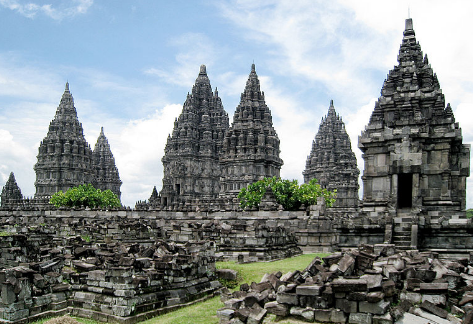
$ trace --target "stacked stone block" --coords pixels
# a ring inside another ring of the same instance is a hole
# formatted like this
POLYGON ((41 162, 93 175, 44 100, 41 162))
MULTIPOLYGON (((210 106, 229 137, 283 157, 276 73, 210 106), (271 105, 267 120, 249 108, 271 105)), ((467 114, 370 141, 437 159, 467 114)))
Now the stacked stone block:
POLYGON ((221 323, 261 323, 268 312, 281 317, 295 317, 307 322, 328 323, 361 323, 365 324, 412 323, 432 321, 436 323, 462 323, 460 318, 473 313, 471 306, 473 299, 471 292, 473 267, 468 259, 462 259, 455 261, 440 261, 433 253, 422 253, 415 250, 397 253, 393 244, 363 245, 358 249, 331 255, 321 259, 317 257, 305 270, 282 274, 281 272, 265 275, 259 283, 243 284, 236 292, 224 291, 222 297, 225 307, 217 311, 221 323))

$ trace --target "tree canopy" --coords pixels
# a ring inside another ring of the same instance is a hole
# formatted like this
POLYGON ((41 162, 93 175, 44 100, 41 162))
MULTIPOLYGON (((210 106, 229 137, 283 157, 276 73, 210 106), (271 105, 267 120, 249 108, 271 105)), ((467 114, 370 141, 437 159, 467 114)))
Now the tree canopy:
POLYGON ((336 194, 336 190, 330 191, 322 187, 317 183, 317 179, 313 179, 308 183, 299 185, 297 180, 285 180, 274 177, 272 178, 265 178, 250 185, 246 188, 242 188, 239 193, 240 205, 243 209, 257 207, 261 200, 265 192, 267 187, 271 188, 276 198, 277 203, 283 206, 284 210, 298 210, 303 203, 305 206, 317 204, 317 197, 323 197, 327 206, 332 206, 335 201, 336 194))
POLYGON ((86 184, 71 188, 64 192, 60 191, 55 193, 51 198, 49 203, 57 207, 74 207, 107 208, 120 207, 121 205, 119 198, 110 190, 102 191, 93 187, 91 184, 86 184))

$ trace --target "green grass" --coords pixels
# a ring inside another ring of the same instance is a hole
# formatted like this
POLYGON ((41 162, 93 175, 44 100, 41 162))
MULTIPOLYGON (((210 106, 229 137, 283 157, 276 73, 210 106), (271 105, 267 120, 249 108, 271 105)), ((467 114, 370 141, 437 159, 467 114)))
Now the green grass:
POLYGON ((302 255, 286 259, 270 262, 262 262, 239 264, 235 262, 217 262, 215 266, 219 269, 227 268, 238 271, 240 284, 243 283, 260 282, 260 281, 264 274, 280 271, 284 274, 290 271, 305 269, 309 264, 317 255, 322 256, 329 255, 327 254, 305 254, 302 255))
MULTIPOLYGON (((330 254, 305 254, 296 257, 270 262, 264 262, 240 264, 233 262, 217 262, 216 267, 221 269, 226 268, 238 271, 239 277, 239 284, 246 283, 251 284, 251 282, 259 282, 264 274, 280 271, 284 274, 290 271, 305 269, 309 264, 317 255, 322 257, 330 254)), ((220 301, 220 297, 218 296, 207 301, 168 313, 143 322, 147 324, 215 324, 219 322, 216 316, 216 311, 224 306, 220 301)), ((291 321, 285 320, 281 322, 275 320, 270 322, 281 324, 292 323, 300 323, 297 321, 291 321)))
MULTIPOLYGON (((225 268, 237 270, 238 274, 239 284, 236 289, 239 289, 239 285, 243 283, 259 282, 264 274, 280 271, 284 274, 290 271, 305 269, 316 256, 322 257, 330 254, 305 254, 296 257, 270 262, 264 262, 239 264, 235 262, 217 262, 216 267, 220 269, 225 268)), ((216 315, 217 310, 223 306, 218 295, 206 301, 182 308, 153 318, 143 322, 145 324, 217 324, 219 321, 216 315)), ((282 324, 303 323, 296 320, 283 319, 279 320, 273 316, 269 316, 269 321, 264 323, 275 323, 282 324)), ((89 320, 75 318, 82 323, 91 324, 98 323, 89 320)), ((34 322, 37 324, 44 323, 42 322, 34 322)))

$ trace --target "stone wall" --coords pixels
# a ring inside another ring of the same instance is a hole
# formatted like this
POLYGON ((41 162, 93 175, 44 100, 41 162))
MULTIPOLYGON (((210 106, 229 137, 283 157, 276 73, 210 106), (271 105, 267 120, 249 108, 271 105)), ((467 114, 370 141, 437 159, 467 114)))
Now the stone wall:
POLYGON ((221 286, 215 276, 215 243, 210 241, 195 241, 184 244, 167 243, 159 240, 141 243, 105 243, 89 242, 78 236, 52 240, 46 231, 44 235, 45 241, 39 247, 37 238, 41 235, 28 235, 18 234, 5 237, 1 244, 2 259, 7 260, 4 269, 0 271, 1 296, 0 301, 0 320, 15 321, 33 320, 41 317, 54 316, 67 312, 105 322, 124 322, 131 323, 153 316, 166 309, 176 307, 204 297, 216 291, 221 286))

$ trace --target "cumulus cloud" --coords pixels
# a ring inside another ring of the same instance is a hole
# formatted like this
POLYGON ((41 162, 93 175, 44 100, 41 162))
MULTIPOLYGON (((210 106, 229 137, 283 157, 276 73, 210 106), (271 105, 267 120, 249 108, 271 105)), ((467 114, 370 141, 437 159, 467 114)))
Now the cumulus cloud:
POLYGON ((85 14, 88 10, 93 4, 93 0, 75 0, 71 1, 73 5, 64 5, 63 3, 57 7, 50 4, 45 4, 41 5, 31 2, 26 3, 22 1, 18 0, 0 0, 0 5, 8 9, 15 11, 24 16, 28 18, 35 18, 39 14, 43 14, 48 17, 53 19, 59 21, 65 18, 73 17, 80 14, 85 14))

